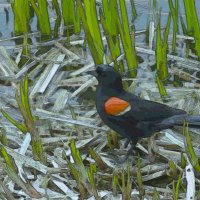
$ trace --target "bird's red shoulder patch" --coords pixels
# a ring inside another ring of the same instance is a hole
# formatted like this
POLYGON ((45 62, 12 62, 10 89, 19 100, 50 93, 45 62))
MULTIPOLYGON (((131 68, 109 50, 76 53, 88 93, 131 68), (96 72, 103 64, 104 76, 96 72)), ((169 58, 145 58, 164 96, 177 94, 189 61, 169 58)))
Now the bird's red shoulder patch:
POLYGON ((131 106, 130 106, 129 102, 126 101, 117 97, 111 97, 105 102, 104 109, 106 113, 106 114, 110 115, 117 116, 124 114, 130 110, 131 110, 131 106))

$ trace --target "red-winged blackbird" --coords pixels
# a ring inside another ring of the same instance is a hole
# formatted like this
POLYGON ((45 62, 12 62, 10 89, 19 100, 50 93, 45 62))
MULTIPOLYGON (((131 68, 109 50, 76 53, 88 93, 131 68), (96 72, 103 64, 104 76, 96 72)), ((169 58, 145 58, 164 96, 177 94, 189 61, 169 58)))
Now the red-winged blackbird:
POLYGON ((171 128, 175 125, 179 126, 183 126, 183 122, 185 119, 190 127, 200 127, 200 116, 189 116, 184 110, 178 109, 173 108, 166 105, 155 102, 142 99, 135 95, 131 93, 124 90, 123 88, 121 75, 117 72, 109 65, 98 65, 96 70, 87 72, 96 77, 98 81, 98 84, 96 94, 96 105, 97 111, 104 122, 112 129, 121 135, 129 139, 135 145, 140 138, 150 137, 154 133, 164 129, 171 128))

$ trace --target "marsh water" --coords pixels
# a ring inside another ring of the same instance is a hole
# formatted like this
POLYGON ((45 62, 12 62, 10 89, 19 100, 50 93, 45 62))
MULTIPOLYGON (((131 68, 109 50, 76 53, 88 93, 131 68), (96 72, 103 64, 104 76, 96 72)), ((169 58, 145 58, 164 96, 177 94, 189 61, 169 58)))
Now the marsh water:
MULTIPOLYGON (((137 12, 137 17, 134 23, 136 30, 137 31, 141 30, 145 30, 150 21, 156 19, 156 13, 157 15, 161 9, 161 23, 162 27, 165 27, 167 18, 169 11, 169 9, 168 0, 157 0, 157 6, 155 9, 153 6, 153 1, 151 0, 136 0, 135 3, 136 8, 137 12)), ((9 46, 10 44, 14 45, 14 43, 10 40, 9 39, 14 36, 14 16, 12 11, 11 4, 8 2, 10 1, 2 0, 0 2, 0 39, 1 45, 9 46), (6 40, 5 44, 3 41, 6 40)), ((55 21, 56 16, 55 14, 55 10, 52 9, 52 4, 50 0, 49 2, 49 9, 50 21, 52 29, 53 29, 55 21)), ((37 26, 37 19, 35 15, 34 16, 31 20, 30 26, 31 28, 31 32, 34 33, 38 31, 37 26)), ((130 21, 132 20, 132 11, 129 0, 126 0, 127 10, 130 21)), ((185 15, 184 12, 184 5, 183 0, 182 0, 180 1, 179 2, 179 15, 185 15)), ((197 12, 200 18, 200 1, 195 1, 196 5, 197 12)), ((180 22, 179 25, 180 27, 180 22)))

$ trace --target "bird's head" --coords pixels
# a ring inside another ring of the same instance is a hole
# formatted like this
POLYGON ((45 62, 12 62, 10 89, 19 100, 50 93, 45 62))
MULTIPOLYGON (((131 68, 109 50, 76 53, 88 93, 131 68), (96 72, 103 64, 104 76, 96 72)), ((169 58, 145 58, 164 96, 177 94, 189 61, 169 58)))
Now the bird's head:
POLYGON ((114 68, 109 65, 107 65, 101 64, 103 65, 98 65, 96 66, 96 70, 92 71, 88 71, 87 73, 96 77, 97 81, 98 79, 99 86, 108 88, 112 89, 121 90, 123 89, 122 83, 122 79, 120 74, 114 70, 114 68))

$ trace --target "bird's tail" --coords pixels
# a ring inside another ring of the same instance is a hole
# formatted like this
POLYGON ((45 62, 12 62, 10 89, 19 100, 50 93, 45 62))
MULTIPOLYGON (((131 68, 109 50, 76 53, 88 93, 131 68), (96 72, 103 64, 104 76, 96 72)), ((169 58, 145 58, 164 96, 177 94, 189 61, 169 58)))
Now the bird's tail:
POLYGON ((186 114, 182 115, 176 115, 172 117, 166 119, 162 121, 162 124, 166 124, 170 125, 174 126, 172 125, 182 126, 184 122, 188 123, 188 126, 192 128, 200 128, 200 115, 195 116, 191 116, 186 114))
POLYGON ((200 128, 200 116, 187 116, 186 119, 185 119, 188 124, 189 127, 194 128, 200 128))

